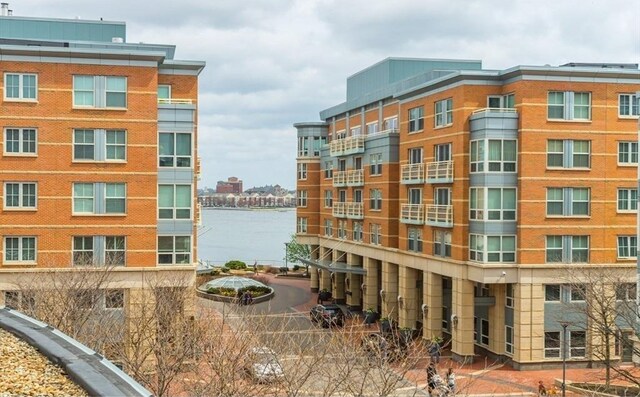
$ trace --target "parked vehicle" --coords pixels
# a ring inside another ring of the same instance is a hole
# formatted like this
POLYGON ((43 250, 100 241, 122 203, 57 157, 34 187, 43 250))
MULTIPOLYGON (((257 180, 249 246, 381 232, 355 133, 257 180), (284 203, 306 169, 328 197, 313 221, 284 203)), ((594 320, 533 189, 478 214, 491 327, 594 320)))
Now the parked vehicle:
POLYGON ((245 364, 245 370, 255 382, 266 383, 276 382, 280 380, 284 377, 284 373, 282 365, 280 364, 274 351, 267 347, 259 347, 249 350, 248 359, 245 364))
POLYGON ((321 305, 319 304, 310 309, 310 317, 312 322, 320 323, 323 327, 338 326, 343 326, 345 318, 344 314, 339 306, 331 304, 332 305, 321 305))

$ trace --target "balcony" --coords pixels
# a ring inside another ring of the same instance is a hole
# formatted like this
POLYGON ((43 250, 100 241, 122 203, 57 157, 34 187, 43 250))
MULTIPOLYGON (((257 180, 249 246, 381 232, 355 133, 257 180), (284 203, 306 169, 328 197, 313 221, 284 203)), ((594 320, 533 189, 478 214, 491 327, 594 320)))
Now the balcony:
POLYGON ((360 153, 363 153, 365 149, 364 136, 359 135, 357 136, 353 136, 340 139, 336 139, 330 142, 330 155, 334 157, 337 156, 342 156, 360 153))
POLYGON ((198 181, 202 180, 201 179, 201 158, 198 156, 196 159, 196 161, 195 174, 198 181))
POLYGON ((333 176, 333 186, 336 187, 342 187, 347 186, 347 171, 334 171, 333 176))
POLYGON ((424 205, 420 204, 401 204, 401 211, 400 222, 408 224, 417 224, 419 225, 424 224, 424 205))
POLYGON ((446 227, 453 227, 453 205, 426 205, 426 224, 431 226, 446 227))
POLYGON ((427 163, 426 180, 427 183, 453 183, 454 178, 453 165, 453 161, 452 160, 448 161, 433 162, 427 163))
POLYGON ((343 202, 335 202, 333 203, 332 214, 333 216, 339 218, 346 218, 347 216, 347 204, 349 203, 343 202))
POLYGON ((167 98, 158 98, 157 101, 158 104, 173 105, 190 105, 194 103, 195 102, 191 99, 168 98, 167 98))
MULTIPOLYGON (((361 169, 357 169, 355 170, 351 170, 347 171, 347 180, 346 182, 347 186, 363 186, 364 184, 364 171, 361 169)), ((335 182, 334 185, 335 187, 335 182)))
POLYGON ((417 163, 411 164, 402 165, 401 170, 401 184, 421 184, 425 182, 425 170, 424 163, 417 163))
POLYGON ((502 113, 513 114, 517 114, 517 110, 514 108, 491 108, 487 107, 489 108, 484 108, 478 109, 472 112, 473 116, 474 115, 482 113, 502 113))
POLYGON ((347 218, 352 219, 364 219, 364 208, 363 203, 357 202, 350 202, 352 203, 347 203, 347 218))

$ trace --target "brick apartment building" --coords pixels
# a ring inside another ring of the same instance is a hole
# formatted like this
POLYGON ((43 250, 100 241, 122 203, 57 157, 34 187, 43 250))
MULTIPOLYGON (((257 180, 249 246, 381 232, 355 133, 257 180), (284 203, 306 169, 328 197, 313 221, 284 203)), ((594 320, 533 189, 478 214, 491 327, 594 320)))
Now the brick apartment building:
POLYGON ((0 237, 0 304, 20 308, 26 299, 16 287, 22 281, 50 269, 57 269, 60 277, 80 266, 89 264, 114 266, 114 281, 95 303, 104 306, 108 295, 111 310, 118 309, 128 315, 129 303, 144 284, 155 277, 190 286, 195 282, 197 204, 197 115, 198 77, 205 62, 174 60, 175 45, 127 43, 125 22, 30 18, 7 15, 5 6, 0 19, 1 119, 0 162, 0 237))
POLYGON ((218 181, 216 185, 216 193, 228 193, 239 194, 243 192, 243 184, 242 180, 241 180, 236 177, 228 177, 227 181, 218 181))
MULTIPOLYGON (((484 70, 479 60, 386 59, 347 78, 347 101, 319 112, 321 121, 297 123, 297 239, 312 246, 311 289, 331 289, 334 298, 355 308, 375 308, 404 327, 422 330, 423 339, 441 335, 450 338, 453 356, 466 361, 479 352, 511 361, 518 368, 552 365, 561 361, 561 347, 566 340, 570 361, 587 362, 593 358, 589 348, 598 338, 575 325, 569 325, 564 339, 559 302, 580 300, 580 291, 563 281, 559 268, 605 266, 625 280, 628 294, 620 299, 634 300, 636 293, 637 234, 638 100, 640 73, 636 64, 569 64, 561 66, 518 66, 504 70, 484 70)), ((612 352, 621 361, 631 361, 629 329, 622 329, 612 352)))

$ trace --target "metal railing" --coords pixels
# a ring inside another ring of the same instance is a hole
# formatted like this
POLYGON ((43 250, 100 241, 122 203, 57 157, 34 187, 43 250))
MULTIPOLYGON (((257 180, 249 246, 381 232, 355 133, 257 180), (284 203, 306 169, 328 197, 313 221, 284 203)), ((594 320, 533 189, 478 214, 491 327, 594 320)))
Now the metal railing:
POLYGON ((158 104, 192 104, 195 102, 191 99, 171 98, 158 98, 157 101, 158 104))
POLYGON ((343 202, 334 202, 333 205, 332 211, 332 215, 335 217, 344 218, 347 216, 347 204, 349 203, 343 202))
POLYGON ((334 187, 345 186, 347 185, 347 171, 334 171, 333 174, 333 185, 334 187))
POLYGON ((444 161, 434 162, 427 163, 426 178, 426 182, 431 183, 452 183, 454 178, 453 165, 453 160, 448 161, 444 161))
POLYGON ((474 114, 486 112, 490 112, 509 113, 517 113, 517 110, 513 108, 492 108, 486 107, 488 108, 483 108, 475 110, 471 113, 474 114))
POLYGON ((363 219, 364 217, 364 208, 363 203, 359 202, 352 202, 347 204, 347 217, 351 219, 363 219))
POLYGON ((401 166, 401 183, 405 184, 420 183, 424 183, 425 167, 424 163, 415 163, 413 164, 406 164, 401 166))
POLYGON ((347 180, 346 182, 348 186, 360 186, 364 185, 364 171, 361 169, 357 169, 355 170, 351 170, 347 171, 347 180))
POLYGON ((198 181, 201 179, 201 158, 198 156, 197 158, 196 156, 195 173, 196 177, 198 181))
POLYGON ((426 223, 430 225, 436 226, 449 227, 453 227, 453 205, 426 205, 426 223))
POLYGON ((338 156, 351 154, 360 153, 364 152, 365 147, 364 143, 365 137, 362 135, 358 135, 340 139, 336 139, 330 142, 330 156, 338 156))
POLYGON ((401 214, 400 219, 402 223, 420 224, 424 224, 424 217, 425 213, 423 204, 401 204, 401 214))

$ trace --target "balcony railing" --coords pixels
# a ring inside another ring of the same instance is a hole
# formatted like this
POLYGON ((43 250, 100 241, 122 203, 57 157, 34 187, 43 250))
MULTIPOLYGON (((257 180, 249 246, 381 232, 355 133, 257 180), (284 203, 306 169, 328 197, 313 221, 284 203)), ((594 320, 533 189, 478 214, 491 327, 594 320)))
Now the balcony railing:
POLYGON ((168 104, 179 105, 192 104, 195 102, 191 99, 170 98, 158 98, 157 101, 158 104, 168 104))
POLYGON ((452 160, 448 161, 444 161, 434 162, 427 163, 426 180, 427 183, 453 183, 454 178, 453 165, 453 161, 452 160))
POLYGON ((202 204, 198 203, 196 209, 197 213, 196 214, 196 225, 198 226, 202 226, 202 213, 203 209, 202 208, 202 204))
POLYGON ((424 209, 424 205, 420 204, 401 204, 401 215, 400 220, 402 223, 417 224, 424 224, 424 217, 425 213, 424 209))
POLYGON ((427 225, 443 227, 453 227, 453 205, 426 205, 426 223, 427 225))
MULTIPOLYGON (((357 169, 355 170, 351 170, 347 171, 347 186, 363 186, 364 184, 364 171, 361 169, 357 169)), ((335 187, 335 182, 334 185, 335 187)))
POLYGON ((364 217, 364 208, 363 203, 357 202, 352 202, 347 204, 347 218, 354 219, 363 219, 364 217))
POLYGON ((359 135, 357 136, 353 136, 340 139, 336 139, 330 142, 330 156, 340 156, 354 154, 359 153, 363 153, 365 149, 364 140, 364 135, 359 135))
POLYGON ((346 218, 347 216, 347 204, 349 203, 343 202, 334 202, 333 205, 332 211, 332 215, 335 217, 342 218, 346 218))
POLYGON ((483 113, 487 112, 508 113, 517 113, 517 110, 513 108, 482 108, 476 110, 472 112, 472 114, 483 113))
POLYGON ((198 155, 198 157, 196 157, 196 161, 195 174, 198 181, 201 180, 201 159, 198 155))
POLYGON ((419 184, 425 182, 425 167, 424 163, 417 163, 413 164, 408 164, 402 165, 401 170, 401 184, 419 184))
POLYGON ((342 187, 347 185, 347 171, 334 171, 333 174, 333 186, 336 187, 342 187))

